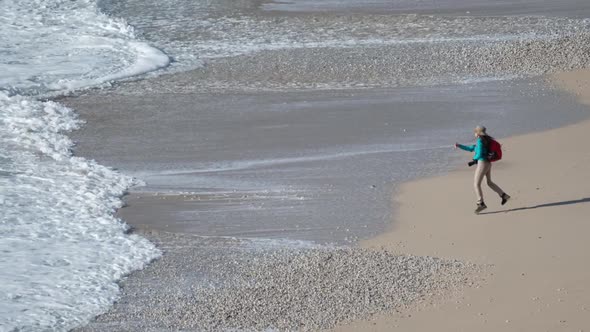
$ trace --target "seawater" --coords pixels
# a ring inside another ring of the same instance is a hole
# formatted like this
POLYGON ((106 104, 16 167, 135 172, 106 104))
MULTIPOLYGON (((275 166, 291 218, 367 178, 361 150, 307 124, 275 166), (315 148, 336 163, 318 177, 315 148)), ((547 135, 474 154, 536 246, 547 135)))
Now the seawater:
MULTIPOLYGON (((388 44, 505 40, 517 38, 549 38, 559 31, 587 31, 589 22, 582 20, 543 18, 444 18, 403 15, 394 17, 376 16, 367 20, 360 16, 326 17, 273 16, 256 13, 256 1, 163 1, 14 0, 0 2, 0 192, 0 331, 68 330, 82 324, 109 308, 118 295, 117 281, 126 274, 142 267, 161 253, 142 237, 126 234, 127 226, 113 215, 121 203, 120 197, 135 183, 133 179, 92 161, 71 155, 73 143, 66 134, 82 125, 73 110, 47 98, 146 74, 186 70, 200 66, 209 59, 284 48, 327 47, 362 47, 388 44)), ((245 163, 229 164, 228 168, 241 169, 259 165, 258 160, 245 163)), ((278 163, 288 163, 293 160, 285 156, 278 163)), ((350 151, 333 154, 336 159, 350 151)), ((325 152, 316 158, 326 159, 325 152)))
POLYGON ((115 209, 121 206, 121 196, 135 180, 89 160, 73 156, 71 150, 73 143, 65 134, 80 127, 81 122, 71 109, 43 98, 136 75, 167 66, 170 60, 162 51, 136 39, 132 28, 123 20, 101 14, 94 1, 54 1, 17 0, 0 2, 0 167, 0 331, 69 330, 109 308, 118 294, 117 280, 133 270, 140 268, 159 255, 159 251, 148 241, 138 236, 125 234, 127 226, 114 216, 115 209))

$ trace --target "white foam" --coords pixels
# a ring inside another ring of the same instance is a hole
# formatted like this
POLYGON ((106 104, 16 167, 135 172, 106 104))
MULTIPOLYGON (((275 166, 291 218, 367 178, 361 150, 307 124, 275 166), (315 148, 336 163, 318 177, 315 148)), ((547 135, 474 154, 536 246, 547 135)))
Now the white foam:
POLYGON ((48 1, 38 0, 17 0, 2 2, 0 23, 0 88, 10 89, 21 94, 40 94, 50 91, 58 91, 78 89, 140 74, 167 66, 171 60, 163 52, 135 39, 133 30, 122 20, 113 19, 98 12, 95 2, 88 0, 77 1, 57 0, 48 1))
POLYGON ((125 235, 127 226, 114 216, 115 209, 122 205, 120 198, 134 180, 93 162, 71 155, 72 142, 64 133, 77 128, 80 123, 73 111, 55 102, 41 102, 31 97, 82 88, 137 75, 166 66, 170 59, 159 50, 135 39, 133 31, 124 21, 112 19, 98 12, 96 4, 89 0, 16 0, 0 2, 0 135, 0 331, 67 331, 106 311, 118 295, 117 281, 125 274, 140 268, 159 255, 159 251, 148 241, 135 235, 125 235))
POLYGON ((0 323, 2 330, 67 330, 106 310, 118 294, 117 280, 130 271, 141 268, 159 253, 147 240, 134 235, 124 235, 127 226, 113 216, 114 210, 121 206, 120 197, 133 180, 94 162, 70 155, 71 140, 61 132, 76 129, 79 124, 73 111, 53 102, 41 102, 18 96, 10 97, 0 91, 0 190, 2 237, 0 244, 0 323))
MULTIPOLYGON (((433 147, 426 144, 414 143, 409 142, 402 144, 377 144, 371 145, 351 146, 345 151, 324 151, 313 153, 303 156, 298 156, 279 158, 230 161, 222 161, 206 164, 202 164, 200 168, 190 169, 169 169, 162 171, 146 172, 139 171, 134 174, 143 178, 150 177, 176 175, 191 175, 209 173, 219 173, 261 168, 276 166, 319 161, 343 159, 367 155, 388 153, 432 150, 441 148, 440 146, 433 147)), ((445 145, 443 148, 449 148, 445 145)))
MULTIPOLYGON (((31 97, 92 86, 142 74, 168 65, 170 60, 163 52, 137 39, 133 30, 125 21, 100 14, 94 0, 11 0, 0 2, 0 161, 0 330, 32 331, 37 330, 69 330, 106 310, 117 297, 118 288, 115 282, 125 274, 142 267, 160 253, 148 241, 133 235, 125 235, 126 225, 112 215, 121 204, 120 197, 131 184, 132 180, 94 162, 71 156, 72 142, 63 134, 78 127, 79 123, 73 111, 53 102, 40 102, 31 97)), ((368 24, 365 30, 376 32, 369 36, 355 31, 359 24, 335 22, 326 29, 307 28, 296 19, 281 23, 271 19, 259 21, 224 17, 195 20, 194 16, 177 18, 185 9, 198 3, 186 0, 179 3, 155 1, 158 6, 170 9, 170 21, 161 21, 152 39, 190 67, 205 59, 283 48, 306 47, 352 47, 402 43, 439 42, 521 38, 525 32, 532 31, 530 38, 552 33, 555 26, 564 29, 562 22, 522 19, 519 30, 499 19, 495 24, 497 32, 476 37, 470 19, 459 19, 449 22, 432 19, 415 23, 414 18, 404 19, 390 29, 379 30, 382 23, 368 24), (443 30, 416 35, 415 31, 431 29, 443 30), (538 33, 538 27, 549 27, 538 33)), ((315 160, 345 158, 359 154, 336 152, 327 156, 295 157, 266 160, 254 160, 216 165, 206 165, 189 173, 247 169, 315 160)), ((138 7, 133 9, 138 18, 153 24, 152 10, 142 1, 136 1, 138 7)), ((571 26, 586 28, 587 22, 571 22, 571 26)), ((377 150, 365 153, 391 152, 377 150)), ((186 169, 170 173, 181 174, 186 169)))

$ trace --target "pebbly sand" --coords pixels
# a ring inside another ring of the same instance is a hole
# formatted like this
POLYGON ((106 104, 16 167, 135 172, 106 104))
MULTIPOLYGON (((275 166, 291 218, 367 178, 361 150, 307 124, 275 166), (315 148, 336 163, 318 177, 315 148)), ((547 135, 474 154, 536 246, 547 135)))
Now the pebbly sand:
MULTIPOLYGON (((502 135, 512 134, 518 129, 532 131, 573 122, 588 116, 568 95, 544 88, 540 81, 486 82, 455 86, 406 88, 391 90, 282 91, 214 93, 158 90, 165 78, 128 83, 114 91, 106 90, 66 98, 61 101, 77 110, 88 123, 87 129, 73 136, 79 143, 76 152, 147 181, 147 187, 138 189, 126 198, 128 206, 119 212, 126 222, 164 250, 164 256, 144 270, 135 272, 121 282, 121 300, 109 311, 80 330, 202 330, 236 328, 257 330, 272 326, 282 329, 322 329, 388 312, 402 312, 395 319, 414 312, 416 306, 429 308, 433 300, 465 301, 457 298, 462 289, 493 279, 480 268, 495 263, 475 256, 447 255, 440 251, 406 252, 407 241, 424 241, 407 236, 401 246, 390 246, 403 238, 382 242, 403 256, 369 250, 316 247, 311 243, 352 243, 380 232, 391 220, 392 206, 390 198, 402 181, 447 170, 436 165, 462 165, 467 156, 449 155, 446 148, 434 149, 426 160, 422 148, 460 137, 465 128, 484 118, 491 128, 502 126, 502 135), (391 141, 406 144, 420 142, 415 152, 404 153, 382 143, 391 141), (373 294, 389 294, 367 304, 359 294, 373 294), (286 278, 294 272, 308 276, 298 283, 286 278), (319 269, 329 255, 337 258, 335 265, 319 269), (170 196, 153 195, 160 191, 185 192, 170 196), (449 129, 431 137, 433 129, 441 126, 449 129), (291 285, 287 292, 267 285, 291 285), (408 279, 397 278, 407 272, 410 265, 413 269, 408 279), (397 118, 392 129, 382 126, 397 118), (390 165, 410 165, 408 169, 394 168, 390 165), (294 256, 298 264, 284 263, 294 256), (333 278, 343 273, 351 279, 333 278), (261 315, 252 311, 252 307, 261 308, 261 315), (310 295, 308 285, 318 290, 310 295), (223 107, 225 117, 215 111, 223 107), (247 114, 252 124, 243 123, 247 114), (479 110, 471 114, 463 109, 479 110), (371 268, 379 263, 381 270, 371 268)), ((447 192, 434 196, 454 199, 452 206, 465 206, 465 217, 471 217, 470 195, 449 197, 447 192)), ((507 145, 508 159, 498 166, 498 172, 514 162, 507 145)), ((411 201, 445 210, 415 196, 411 201)), ((470 193, 470 174, 465 178, 465 193, 470 193)), ((405 219, 402 200, 399 223, 405 219)), ((187 74, 173 75, 181 82, 187 74)), ((397 324, 385 319, 385 327, 397 324)), ((516 191, 514 204, 521 195, 516 191)))
POLYGON ((363 318, 379 312, 401 311, 420 303, 429 303, 435 298, 454 298, 463 287, 475 286, 484 272, 481 267, 452 260, 394 254, 388 251, 346 247, 310 247, 292 248, 278 247, 261 249, 254 241, 234 239, 207 238, 181 234, 138 231, 164 250, 164 256, 145 269, 137 272, 121 282, 122 297, 109 312, 96 318, 92 323, 75 331, 175 331, 266 330, 270 328, 281 330, 319 330, 333 327, 340 322, 363 318))
MULTIPOLYGON (((572 186, 575 176, 558 183, 556 177, 542 178, 544 172, 575 175, 561 170, 578 167, 583 160, 569 155, 558 156, 559 163, 547 170, 537 167, 524 171, 527 154, 522 147, 538 141, 555 151, 569 139, 569 134, 561 141, 559 132, 572 131, 580 125, 503 140, 507 158, 495 167, 495 177, 515 198, 510 203, 515 212, 496 214, 490 197, 490 214, 481 216, 481 222, 472 215, 471 168, 441 178, 423 180, 403 186, 393 233, 361 243, 366 249, 314 245, 308 242, 287 242, 238 238, 216 234, 204 237, 189 234, 190 224, 176 222, 160 212, 184 210, 188 204, 213 204, 220 198, 214 194, 198 194, 166 195, 136 192, 127 197, 128 206, 119 213, 137 232, 157 244, 164 252, 164 256, 144 270, 136 272, 121 282, 122 299, 107 313, 98 317, 81 331, 155 331, 240 329, 259 330, 272 326, 284 330, 314 330, 332 328, 344 322, 352 325, 340 325, 336 330, 388 330, 394 326, 405 330, 434 328, 418 317, 429 315, 445 320, 448 314, 474 315, 464 326, 468 329, 492 326, 491 330, 510 330, 511 326, 549 326, 547 321, 531 321, 517 312, 507 313, 507 303, 512 303, 512 285, 531 297, 520 298, 527 315, 552 312, 544 318, 564 316, 554 322, 575 324, 576 320, 563 311, 573 309, 571 315, 584 314, 584 299, 578 297, 580 287, 563 282, 560 273, 546 276, 545 266, 560 267, 564 263, 558 258, 572 253, 561 253, 564 239, 549 220, 546 227, 510 223, 511 214, 520 215, 525 211, 530 224, 536 222, 527 215, 538 210, 545 216, 556 216, 573 206, 583 208, 584 196, 569 189, 571 200, 558 200, 563 191, 551 191, 552 197, 540 195, 547 187, 572 186), (421 183, 423 189, 407 201, 408 188, 421 183), (545 255, 550 262, 531 260, 538 254, 545 255), (564 307, 570 295, 573 307, 564 307), (498 292, 508 285, 501 282, 508 282, 510 291, 498 292), (516 241, 511 248, 508 236, 516 241), (532 264, 529 268, 522 262, 529 260, 532 264), (546 281, 553 289, 543 288, 546 281), (525 240, 517 234, 527 234, 525 240), (453 216, 441 218, 446 213, 453 216)), ((461 316, 441 330, 454 331, 465 317, 461 316)), ((572 249, 581 261, 585 252, 572 241, 572 249)), ((571 216, 574 222, 585 214, 585 210, 571 216)), ((457 161, 464 161, 465 156, 456 154, 457 161)), ((532 157, 539 150, 528 150, 532 157)), ((584 233, 571 229, 579 237, 584 233)), ((578 317, 578 326, 585 322, 578 317)))
POLYGON ((577 0, 564 0, 557 2, 549 0, 507 1, 474 0, 466 1, 452 1, 448 0, 434 1, 396 0, 398 1, 380 0, 361 1, 329 0, 316 1, 312 0, 294 0, 290 1, 263 1, 263 9, 270 11, 281 11, 298 13, 303 12, 341 12, 345 13, 354 12, 391 13, 417 12, 422 14, 426 14, 475 15, 520 15, 525 14, 532 15, 564 15, 571 16, 575 13, 581 17, 587 17, 590 7, 588 3, 577 0))
MULTIPOLYGON (((145 187, 134 188, 119 215, 138 233, 148 238, 164 251, 163 257, 121 281, 121 301, 79 331, 246 330, 324 330, 436 330, 501 330, 583 326, 586 300, 581 282, 545 270, 570 269, 584 280, 585 269, 573 263, 584 259, 579 220, 587 211, 573 213, 571 234, 546 219, 585 205, 587 194, 570 190, 580 179, 584 159, 563 147, 568 143, 570 127, 504 140, 507 158, 494 169, 498 180, 514 197, 515 212, 486 214, 475 220, 472 215, 471 169, 404 185, 398 200, 390 201, 404 181, 444 173, 469 158, 446 149, 456 139, 469 139, 469 128, 482 120, 500 137, 569 125, 589 116, 570 94, 547 88, 538 75, 589 66, 588 39, 584 23, 535 17, 487 18, 359 15, 286 15, 278 19, 269 13, 223 26, 228 38, 258 39, 270 30, 269 44, 284 31, 312 37, 310 47, 261 51, 244 55, 215 54, 202 68, 114 86, 100 91, 95 90, 61 99, 89 122, 87 128, 73 135, 78 144, 76 152, 146 181, 145 187), (403 30, 407 26, 420 27, 417 38, 448 37, 459 41, 367 45, 354 48, 313 47, 313 38, 324 39, 323 30, 363 39, 367 32, 412 38, 415 29, 403 30), (560 151, 559 160, 533 164, 541 151, 527 148, 542 145, 560 151), (392 224, 393 232, 362 243, 362 247, 341 247, 377 235, 392 224), (488 29, 506 39, 470 39, 474 31, 485 35, 488 29), (547 34, 550 39, 513 40, 510 35, 547 34), (523 216, 523 223, 512 222, 512 216, 523 216), (516 75, 522 79, 495 81, 516 75)), ((203 36, 198 30, 179 35, 162 27, 145 33, 171 32, 174 41, 203 36)), ((165 49, 170 45, 155 37, 154 44, 165 49)), ((141 16, 127 18, 141 28, 141 16)))

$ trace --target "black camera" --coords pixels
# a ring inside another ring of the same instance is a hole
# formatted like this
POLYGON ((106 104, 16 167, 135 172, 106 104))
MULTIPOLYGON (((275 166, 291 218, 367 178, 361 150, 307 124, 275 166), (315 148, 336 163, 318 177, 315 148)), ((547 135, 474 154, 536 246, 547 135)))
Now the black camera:
POLYGON ((473 160, 469 162, 468 161, 468 166, 470 167, 477 164, 478 162, 477 160, 473 160))

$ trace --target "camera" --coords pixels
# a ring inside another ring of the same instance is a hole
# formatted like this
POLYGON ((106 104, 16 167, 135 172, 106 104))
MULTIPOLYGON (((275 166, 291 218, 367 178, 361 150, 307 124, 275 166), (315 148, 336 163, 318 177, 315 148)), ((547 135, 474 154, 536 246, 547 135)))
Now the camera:
POLYGON ((470 167, 477 164, 478 162, 477 160, 473 160, 467 163, 469 167, 470 167))

